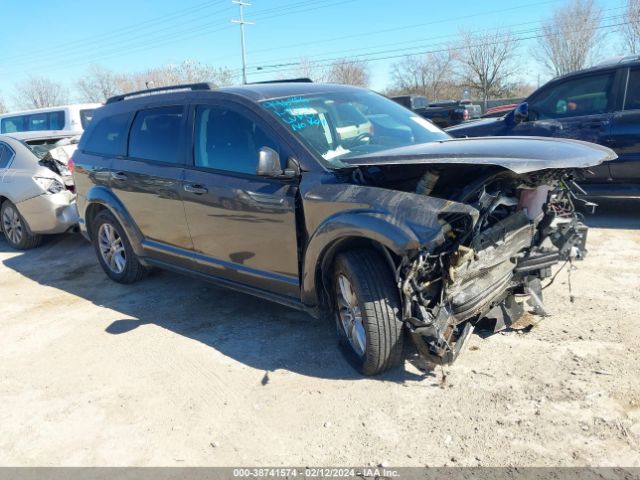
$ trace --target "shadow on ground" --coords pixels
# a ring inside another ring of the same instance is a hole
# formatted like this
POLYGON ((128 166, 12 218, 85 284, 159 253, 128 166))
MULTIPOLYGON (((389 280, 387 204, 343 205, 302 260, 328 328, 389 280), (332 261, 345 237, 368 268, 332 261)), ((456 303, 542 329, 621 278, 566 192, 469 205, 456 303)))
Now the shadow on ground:
MULTIPOLYGON (((125 335, 143 324, 154 324, 207 345, 237 361, 265 372, 264 383, 268 382, 268 373, 278 369, 284 369, 300 374, 322 378, 357 380, 363 378, 344 360, 338 349, 334 328, 330 322, 314 319, 306 314, 255 297, 214 286, 205 282, 169 272, 157 271, 144 280, 132 285, 119 285, 108 279, 98 264, 92 247, 79 235, 64 235, 49 238, 40 248, 19 253, 2 261, 5 266, 40 284, 62 290, 114 311, 123 317, 107 326, 106 333, 113 335, 125 335)), ((426 375, 417 375, 401 368, 375 379, 398 382, 424 379, 426 375)), ((0 252, 13 252, 0 234, 0 252)), ((72 311, 68 314, 83 322, 83 310, 72 311)))

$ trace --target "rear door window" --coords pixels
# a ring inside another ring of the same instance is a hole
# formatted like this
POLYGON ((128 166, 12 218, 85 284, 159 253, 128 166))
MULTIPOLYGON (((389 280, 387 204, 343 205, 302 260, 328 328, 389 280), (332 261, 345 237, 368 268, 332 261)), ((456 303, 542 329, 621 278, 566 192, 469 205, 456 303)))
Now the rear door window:
POLYGON ((90 134, 90 136, 84 148, 86 152, 108 156, 125 155, 126 143, 130 114, 126 113, 112 116, 101 119, 90 134))
POLYGON ((183 120, 184 107, 180 106, 170 106, 139 111, 136 116, 130 132, 128 156, 134 158, 171 163, 180 163, 180 143, 183 120))
POLYGON ((4 143, 0 143, 0 169, 8 168, 10 165, 15 155, 13 149, 4 143))
POLYGON ((0 169, 2 169, 7 168, 8 164, 8 157, 7 153, 8 153, 7 149, 4 145, 4 144, 0 143, 0 169))

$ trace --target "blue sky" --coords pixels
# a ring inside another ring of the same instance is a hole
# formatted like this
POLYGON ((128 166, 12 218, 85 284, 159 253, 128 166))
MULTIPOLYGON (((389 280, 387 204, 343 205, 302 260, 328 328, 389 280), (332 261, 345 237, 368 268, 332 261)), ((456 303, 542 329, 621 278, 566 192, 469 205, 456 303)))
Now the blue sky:
MULTIPOLYGON (((71 86, 92 63, 118 71, 132 71, 165 64, 174 64, 189 59, 239 70, 241 65, 238 27, 229 21, 238 14, 238 8, 228 0, 127 0, 92 1, 80 0, 51 1, 39 0, 22 1, 0 0, 3 11, 3 27, 0 32, 0 94, 11 105, 14 85, 29 75, 43 75, 71 86)), ((273 78, 276 74, 260 73, 255 67, 287 64, 303 57, 328 61, 334 58, 365 54, 371 60, 372 88, 383 89, 389 84, 389 67, 404 54, 437 49, 445 42, 453 40, 461 29, 479 30, 507 28, 521 33, 535 28, 563 0, 452 0, 251 0, 252 6, 245 9, 247 19, 256 23, 246 27, 249 81, 273 78)), ((550 78, 529 57, 530 46, 525 44, 519 49, 524 62, 520 77, 533 83, 550 78)), ((605 17, 622 14, 623 0, 599 0, 605 17)), ((612 55, 623 53, 618 43, 612 40, 604 53, 612 55)))

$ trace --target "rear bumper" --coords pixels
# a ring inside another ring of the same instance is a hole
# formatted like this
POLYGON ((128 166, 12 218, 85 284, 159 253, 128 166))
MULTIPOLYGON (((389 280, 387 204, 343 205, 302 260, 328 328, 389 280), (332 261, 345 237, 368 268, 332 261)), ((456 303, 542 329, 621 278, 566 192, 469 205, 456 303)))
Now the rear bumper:
POLYGON ((68 191, 52 194, 44 194, 21 202, 16 205, 20 213, 25 219, 31 232, 38 234, 50 234, 63 233, 78 224, 78 214, 75 199, 75 195, 68 191))

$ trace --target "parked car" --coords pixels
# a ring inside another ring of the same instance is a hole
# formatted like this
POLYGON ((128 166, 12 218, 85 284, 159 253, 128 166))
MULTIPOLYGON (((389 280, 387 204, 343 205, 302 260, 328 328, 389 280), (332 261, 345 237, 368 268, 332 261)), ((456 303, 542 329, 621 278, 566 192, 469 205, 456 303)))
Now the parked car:
POLYGON ((428 119, 440 128, 445 128, 451 126, 456 125, 471 119, 479 118, 481 114, 481 107, 470 103, 466 101, 450 101, 430 104, 427 108, 415 110, 416 112, 424 118, 428 119))
POLYGON ((428 107, 429 103, 427 97, 423 96, 415 95, 404 95, 400 96, 395 96, 391 97, 392 100, 408 109, 412 110, 416 110, 428 107))
POLYGON ((607 62, 598 66, 566 75, 552 80, 537 90, 514 110, 502 118, 488 119, 454 127, 447 130, 454 137, 502 136, 539 136, 585 140, 612 148, 619 155, 616 160, 591 168, 593 174, 584 180, 582 186, 589 196, 624 197, 640 195, 640 57, 636 56, 607 62))
POLYGON ((485 113, 480 116, 480 118, 493 118, 502 117, 516 108, 518 104, 504 104, 506 105, 501 105, 487 109, 485 113))
POLYGON ((68 154, 75 150, 71 137, 61 137, 59 132, 24 132, 0 136, 0 228, 10 246, 21 250, 37 247, 45 234, 63 233, 75 227, 78 221, 72 175, 68 168, 68 154))
POLYGON ((0 115, 0 133, 5 134, 9 134, 18 132, 41 131, 64 131, 71 132, 75 134, 81 134, 89 123, 93 115, 93 111, 102 105, 97 103, 79 104, 37 109, 12 113, 8 113, 0 115))
POLYGON ((575 141, 512 138, 455 140, 429 122, 381 95, 355 87, 289 82, 214 89, 205 83, 115 96, 97 111, 71 162, 77 190, 81 232, 93 243, 98 260, 108 277, 119 283, 141 281, 152 265, 188 274, 321 316, 324 311, 335 318, 342 350, 361 372, 375 375, 402 362, 403 330, 407 330, 422 356, 443 364, 454 361, 479 318, 495 318, 500 329, 531 308, 542 313, 541 284, 556 263, 585 256, 586 229, 573 209, 573 183, 583 170, 615 157, 608 148, 575 141), (337 130, 336 105, 351 105, 376 122, 368 138, 345 144, 337 130))

